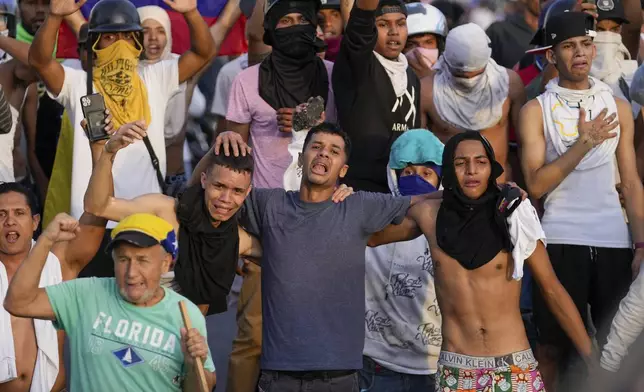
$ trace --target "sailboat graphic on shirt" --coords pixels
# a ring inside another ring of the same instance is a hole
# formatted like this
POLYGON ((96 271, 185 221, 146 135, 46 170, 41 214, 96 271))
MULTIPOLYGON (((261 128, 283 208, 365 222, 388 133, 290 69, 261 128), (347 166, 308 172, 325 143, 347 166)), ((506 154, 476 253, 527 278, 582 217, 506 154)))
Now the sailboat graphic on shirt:
POLYGON ((120 349, 116 350, 112 352, 118 359, 123 367, 127 367, 138 364, 144 362, 143 358, 130 346, 127 346, 120 349))

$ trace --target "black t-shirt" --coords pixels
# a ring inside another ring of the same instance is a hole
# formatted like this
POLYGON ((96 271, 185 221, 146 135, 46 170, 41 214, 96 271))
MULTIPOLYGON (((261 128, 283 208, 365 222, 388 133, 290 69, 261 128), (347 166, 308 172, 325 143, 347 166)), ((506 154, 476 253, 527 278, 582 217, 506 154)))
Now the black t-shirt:
POLYGON ((493 23, 486 31, 487 34, 491 41, 492 54, 492 58, 501 66, 512 69, 524 56, 526 50, 531 48, 530 42, 534 36, 535 32, 525 21, 523 17, 519 15, 510 15, 506 20, 493 23))
POLYGON ((396 97, 391 81, 384 68, 373 53, 377 40, 377 32, 375 24, 375 11, 365 11, 354 6, 349 22, 345 30, 340 49, 334 65, 332 80, 340 126, 351 136, 353 149, 349 162, 349 170, 344 182, 358 190, 389 193, 386 170, 391 145, 403 131, 420 127, 420 81, 411 68, 407 69, 408 84, 407 93, 399 98, 396 97))

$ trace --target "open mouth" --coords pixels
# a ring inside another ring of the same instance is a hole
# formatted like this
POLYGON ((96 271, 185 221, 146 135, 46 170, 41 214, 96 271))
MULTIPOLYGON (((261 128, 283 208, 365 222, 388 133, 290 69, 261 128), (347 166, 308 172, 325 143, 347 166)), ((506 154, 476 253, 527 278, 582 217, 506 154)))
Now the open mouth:
POLYGON ((479 186, 480 185, 480 181, 474 180, 469 180, 471 181, 466 181, 464 185, 468 188, 474 188, 479 186))
POLYGON ((314 174, 321 175, 325 175, 328 171, 328 167, 325 163, 319 162, 314 162, 311 168, 311 170, 314 174))
POLYGON ((15 244, 18 240, 20 238, 20 234, 18 232, 14 231, 10 231, 5 234, 5 237, 8 243, 13 244, 15 244))
POLYGON ((399 41, 391 40, 386 42, 386 47, 392 50, 397 50, 401 48, 401 45, 399 41))
POLYGON ((144 284, 142 283, 134 283, 136 284, 127 283, 128 289, 140 289, 144 288, 144 284))
POLYGON ((225 215, 229 213, 229 212, 233 209, 215 205, 214 204, 212 205, 213 209, 213 213, 218 214, 225 215))
POLYGON ((155 44, 152 44, 148 46, 147 50, 148 52, 156 54, 157 53, 161 50, 160 46, 159 46, 155 44))
POLYGON ((573 62, 572 68, 583 68, 587 67, 588 63, 587 61, 583 60, 584 61, 579 61, 573 62))

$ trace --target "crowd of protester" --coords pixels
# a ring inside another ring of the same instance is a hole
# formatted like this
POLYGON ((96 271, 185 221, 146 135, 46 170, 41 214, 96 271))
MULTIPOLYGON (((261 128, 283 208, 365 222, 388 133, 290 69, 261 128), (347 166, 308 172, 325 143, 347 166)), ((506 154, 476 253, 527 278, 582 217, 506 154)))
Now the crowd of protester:
POLYGON ((643 391, 644 325, 644 73, 644 2, 633 0, 522 0, 469 2, 465 0, 227 0, 215 24, 208 26, 195 0, 164 0, 165 7, 120 0, 98 0, 87 17, 81 11, 84 0, 0 0, 0 333, 0 392, 91 391, 213 391, 219 378, 206 337, 219 331, 207 327, 206 318, 236 308, 237 329, 225 376, 227 392, 364 391, 378 392, 643 391), (219 57, 222 43, 240 18, 245 21, 247 53, 219 57), (174 54, 170 11, 182 16, 190 33, 190 50, 174 54), (76 34, 78 59, 56 59, 62 25, 76 34))

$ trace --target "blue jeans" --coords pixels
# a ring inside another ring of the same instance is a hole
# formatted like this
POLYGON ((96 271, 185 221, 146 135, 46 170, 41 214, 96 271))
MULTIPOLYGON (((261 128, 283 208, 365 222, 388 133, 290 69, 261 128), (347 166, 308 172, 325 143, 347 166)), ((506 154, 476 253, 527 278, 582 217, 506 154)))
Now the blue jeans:
POLYGON ((365 356, 363 358, 363 369, 359 371, 360 383, 360 392, 435 392, 435 379, 434 375, 416 375, 400 373, 387 369, 379 365, 370 358, 365 356))

